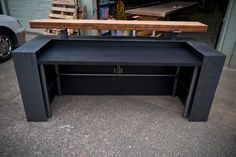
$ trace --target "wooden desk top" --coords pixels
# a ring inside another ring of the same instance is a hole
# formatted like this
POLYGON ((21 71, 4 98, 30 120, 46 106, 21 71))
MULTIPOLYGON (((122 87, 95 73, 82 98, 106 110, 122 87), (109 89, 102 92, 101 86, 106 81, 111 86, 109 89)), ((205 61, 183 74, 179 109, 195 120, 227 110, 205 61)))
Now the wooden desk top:
POLYGON ((32 20, 30 23, 31 28, 38 28, 59 29, 85 29, 106 30, 146 30, 151 31, 170 32, 174 31, 189 32, 207 32, 207 25, 204 24, 199 22, 191 21, 193 22, 187 21, 138 21, 116 20, 71 20, 51 19, 42 19, 38 20, 32 20))
POLYGON ((165 17, 170 14, 177 11, 194 5, 198 4, 198 2, 185 2, 173 1, 175 2, 165 3, 163 4, 150 6, 127 10, 125 12, 128 14, 137 15, 146 16, 161 17, 165 17))

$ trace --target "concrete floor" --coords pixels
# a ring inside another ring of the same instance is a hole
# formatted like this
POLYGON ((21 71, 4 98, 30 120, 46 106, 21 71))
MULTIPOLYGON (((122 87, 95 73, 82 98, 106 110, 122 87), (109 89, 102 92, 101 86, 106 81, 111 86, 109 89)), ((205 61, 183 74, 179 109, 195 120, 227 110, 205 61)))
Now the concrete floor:
MULTIPOLYGON (((26 121, 22 102, 12 60, 10 60, 0 65, 0 156, 97 156, 135 156, 182 157, 225 157, 236 157, 236 70, 225 68, 220 81, 209 118, 208 122, 189 122, 181 117, 183 107, 178 98, 154 96, 64 96, 55 98, 52 105, 53 117, 47 122, 41 122, 35 123, 26 121)), ((33 38, 33 35, 27 35, 27 39, 33 38)))

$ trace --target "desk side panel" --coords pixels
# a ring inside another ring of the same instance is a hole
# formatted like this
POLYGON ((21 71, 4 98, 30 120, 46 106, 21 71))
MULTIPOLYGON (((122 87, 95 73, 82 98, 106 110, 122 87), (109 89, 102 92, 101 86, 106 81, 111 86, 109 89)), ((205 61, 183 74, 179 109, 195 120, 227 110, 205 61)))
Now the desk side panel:
POLYGON ((13 56, 14 64, 20 89, 26 116, 27 120, 30 121, 45 121, 47 120, 45 107, 43 93, 42 94, 41 83, 38 68, 36 57, 34 54, 26 53, 14 53, 13 56))
POLYGON ((224 63, 225 57, 226 56, 220 55, 213 56, 209 55, 204 57, 203 63, 198 81, 195 92, 189 118, 189 121, 207 121, 208 117, 212 104, 217 86, 221 75, 224 63))

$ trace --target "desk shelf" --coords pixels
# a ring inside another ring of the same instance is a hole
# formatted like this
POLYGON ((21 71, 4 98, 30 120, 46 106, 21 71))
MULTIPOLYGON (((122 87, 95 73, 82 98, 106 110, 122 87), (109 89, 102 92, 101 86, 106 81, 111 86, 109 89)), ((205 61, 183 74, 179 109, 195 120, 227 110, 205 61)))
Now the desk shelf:
MULTIPOLYGON (((177 69, 180 67, 174 66, 148 66, 106 65, 69 65, 44 65, 44 67, 46 74, 47 85, 54 87, 52 84, 53 83, 57 84, 57 93, 64 95, 169 95, 173 94, 177 90, 177 86, 183 86, 186 94, 188 92, 189 84, 187 85, 179 81, 175 82, 176 78, 180 78, 177 75, 177 69), (54 69, 54 71, 50 71, 50 69, 54 69), (54 78, 53 82, 51 78, 54 78)), ((185 81, 190 82, 192 73, 187 74, 189 75, 185 75, 185 81)), ((188 69, 193 69, 192 67, 188 67, 188 69)), ((184 70, 187 67, 183 67, 184 70)), ((48 92, 51 93, 50 89, 48 92)))

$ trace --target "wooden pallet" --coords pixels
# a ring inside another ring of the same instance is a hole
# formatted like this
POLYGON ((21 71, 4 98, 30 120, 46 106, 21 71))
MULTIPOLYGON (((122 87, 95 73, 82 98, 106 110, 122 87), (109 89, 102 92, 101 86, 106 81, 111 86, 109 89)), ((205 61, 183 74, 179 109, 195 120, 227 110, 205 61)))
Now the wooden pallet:
MULTIPOLYGON (((49 15, 49 19, 64 19, 68 20, 73 19, 81 19, 85 18, 86 7, 83 7, 80 5, 80 1, 78 0, 78 4, 76 4, 76 0, 52 0, 52 4, 51 9, 49 15)), ((57 29, 47 29, 46 32, 46 34, 59 34, 59 30, 57 29)), ((72 29, 68 30, 68 32, 70 35, 73 34, 79 34, 79 30, 75 29, 72 29)))

